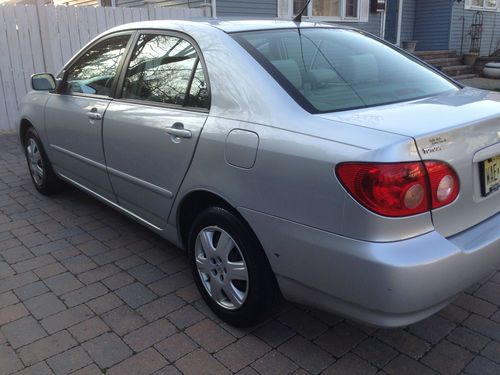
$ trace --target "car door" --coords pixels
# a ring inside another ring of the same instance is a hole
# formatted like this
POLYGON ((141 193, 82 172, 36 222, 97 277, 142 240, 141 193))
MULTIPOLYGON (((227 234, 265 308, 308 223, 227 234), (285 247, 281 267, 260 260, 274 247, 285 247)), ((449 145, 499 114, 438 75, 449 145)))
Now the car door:
POLYGON ((201 131, 208 115, 209 101, 208 81, 201 55, 194 42, 183 34, 156 32, 141 32, 136 38, 136 42, 128 57, 117 94, 117 99, 109 105, 104 121, 103 140, 109 176, 120 205, 158 228, 164 228, 173 200, 189 166, 201 131))
POLYGON ((94 43, 79 55, 66 69, 65 80, 60 94, 51 94, 45 108, 45 120, 51 160, 58 172, 69 179, 111 201, 116 202, 106 170, 104 154, 102 143, 102 121, 117 82, 115 78, 119 71, 119 66, 124 57, 127 46, 131 38, 131 33, 122 33, 109 36, 94 43))

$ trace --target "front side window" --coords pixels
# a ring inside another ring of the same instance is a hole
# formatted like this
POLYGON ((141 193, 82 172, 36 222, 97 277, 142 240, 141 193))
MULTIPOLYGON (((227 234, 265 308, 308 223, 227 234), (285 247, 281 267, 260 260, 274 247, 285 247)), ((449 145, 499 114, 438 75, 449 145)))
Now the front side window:
POLYGON ((367 107, 412 100, 458 90, 457 86, 411 58, 380 42, 355 31, 335 28, 304 28, 290 29, 237 33, 231 34, 277 81, 293 98, 307 110, 313 113, 336 111, 367 107))
POLYGON ((123 55, 130 37, 129 35, 121 35, 106 39, 93 45, 80 57, 76 61, 69 69, 67 73, 67 92, 110 96, 113 83, 114 82, 118 67, 123 55))
POLYGON ((141 100, 184 106, 207 108, 208 104, 208 95, 207 84, 199 57, 194 46, 184 39, 175 36, 144 34, 140 36, 131 58, 130 63, 127 69, 122 94, 122 98, 141 100))

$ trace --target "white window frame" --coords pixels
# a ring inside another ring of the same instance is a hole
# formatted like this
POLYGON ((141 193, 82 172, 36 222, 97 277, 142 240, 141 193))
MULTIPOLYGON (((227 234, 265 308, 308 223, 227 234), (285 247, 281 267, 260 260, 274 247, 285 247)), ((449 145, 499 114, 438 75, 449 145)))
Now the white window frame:
MULTIPOLYGON (((346 17, 346 0, 340 0, 340 13, 341 13, 339 17, 327 16, 312 16, 313 2, 316 0, 311 0, 308 6, 307 11, 307 15, 302 16, 305 19, 317 21, 324 21, 347 22, 368 22, 369 6, 369 0, 358 0, 357 15, 356 17, 346 17)), ((293 17, 293 0, 285 0, 288 4, 288 17, 291 18, 293 17)))
POLYGON ((483 0, 483 6, 479 6, 475 5, 472 4, 472 0, 466 0, 464 6, 465 9, 472 10, 476 10, 492 12, 500 12, 500 0, 496 0, 497 2, 496 6, 494 7, 489 7, 485 5, 487 1, 488 0, 483 0))

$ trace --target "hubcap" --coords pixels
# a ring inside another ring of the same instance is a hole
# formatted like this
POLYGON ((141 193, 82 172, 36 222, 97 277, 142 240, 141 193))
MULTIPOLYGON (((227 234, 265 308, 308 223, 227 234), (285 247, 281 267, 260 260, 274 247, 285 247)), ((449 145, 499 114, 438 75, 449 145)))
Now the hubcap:
POLYGON ((35 183, 39 186, 42 182, 44 173, 41 153, 39 148, 33 137, 28 140, 27 150, 28 162, 31 174, 35 183))
POLYGON ((197 237, 195 247, 196 266, 203 285, 210 296, 217 304, 226 309, 231 310, 239 309, 246 300, 248 293, 249 280, 247 267, 243 256, 237 244, 227 232, 218 227, 211 226, 205 228, 200 231, 197 237))

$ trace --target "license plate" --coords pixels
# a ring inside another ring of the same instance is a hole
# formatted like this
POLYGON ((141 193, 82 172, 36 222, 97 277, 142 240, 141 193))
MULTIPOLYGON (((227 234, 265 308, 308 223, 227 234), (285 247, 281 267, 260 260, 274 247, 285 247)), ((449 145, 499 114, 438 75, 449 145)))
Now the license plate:
POLYGON ((499 155, 486 160, 481 163, 481 171, 482 169, 481 177, 481 181, 482 195, 487 196, 495 191, 500 189, 500 155, 499 155))

